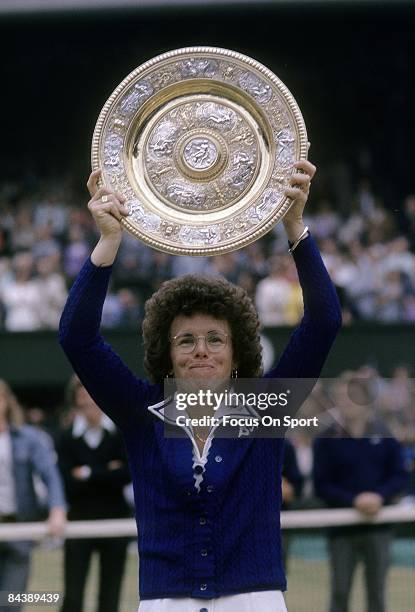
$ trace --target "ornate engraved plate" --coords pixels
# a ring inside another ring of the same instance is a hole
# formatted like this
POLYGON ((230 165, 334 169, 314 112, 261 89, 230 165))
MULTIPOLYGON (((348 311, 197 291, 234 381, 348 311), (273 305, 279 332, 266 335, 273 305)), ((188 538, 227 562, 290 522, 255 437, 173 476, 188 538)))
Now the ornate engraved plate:
POLYGON ((172 254, 211 255, 239 249, 262 236, 281 220, 290 207, 290 201, 283 196, 293 170, 292 163, 298 159, 305 159, 307 154, 307 133, 301 113, 293 97, 283 83, 268 69, 251 58, 229 50, 209 47, 191 47, 168 52, 141 65, 126 77, 106 102, 97 121, 92 144, 92 169, 103 168, 103 183, 126 196, 130 214, 122 223, 129 232, 152 247, 172 254))

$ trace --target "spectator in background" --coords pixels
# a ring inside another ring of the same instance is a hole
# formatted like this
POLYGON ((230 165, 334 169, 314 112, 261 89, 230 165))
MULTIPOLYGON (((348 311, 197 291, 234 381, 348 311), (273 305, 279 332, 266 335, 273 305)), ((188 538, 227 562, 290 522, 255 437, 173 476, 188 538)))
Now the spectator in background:
POLYGON ((211 257, 208 265, 207 274, 211 276, 221 276, 234 283, 236 282, 239 272, 239 268, 236 254, 234 253, 227 253, 211 257))
POLYGON ((157 283, 158 273, 154 266, 154 258, 156 251, 148 247, 128 233, 124 233, 122 244, 120 248, 120 259, 114 263, 114 283, 119 287, 127 287, 135 291, 139 291, 142 296, 150 295, 152 283, 157 283))
POLYGON ((391 270, 385 274, 384 281, 375 294, 374 306, 378 319, 383 322, 391 322, 399 320, 402 312, 403 286, 401 280, 401 273, 397 270, 391 270))
POLYGON ((3 284, 0 295, 5 309, 5 327, 7 331, 31 331, 40 329, 42 327, 41 310, 41 304, 42 298, 40 289, 32 278, 33 258, 30 252, 22 252, 15 255, 12 262, 13 275, 7 283, 3 284))
POLYGON ((366 218, 370 219, 374 217, 376 212, 376 201, 375 197, 370 180, 367 178, 362 178, 360 181, 357 192, 357 197, 356 197, 359 208, 360 213, 366 218))
POLYGON ((273 257, 270 262, 270 275, 257 284, 256 299, 256 304, 260 320, 264 326, 283 325, 293 325, 299 322, 302 315, 302 297, 296 286, 291 268, 292 264, 289 258, 285 255, 279 255, 273 257))
POLYGON ((14 277, 14 274, 12 270, 11 261, 10 257, 1 257, 0 260, 0 297, 3 290, 14 277))
MULTIPOLYGON (((34 486, 34 476, 40 477, 45 485, 46 499, 49 512, 47 524, 49 533, 54 537, 62 535, 66 520, 66 510, 63 489, 59 472, 56 465, 56 456, 51 440, 47 434, 27 425, 23 425, 23 415, 16 399, 9 386, 4 380, 0 380, 0 523, 8 523, 38 520, 42 514, 34 486)), ((0 542, 0 591, 9 591, 26 592, 28 583, 30 562, 31 543, 23 541, 13 542, 0 542)), ((0 612, 10 611, 8 606, 4 607, 0 606, 0 612)), ((13 608, 19 612, 20 607, 13 608)))
POLYGON ((322 257, 328 270, 335 271, 336 267, 340 264, 341 260, 341 253, 337 241, 333 237, 329 237, 321 240, 321 247, 322 257))
POLYGON ((346 219, 344 219, 337 229, 336 236, 341 245, 346 245, 354 241, 358 241, 360 242, 365 228, 366 222, 362 215, 351 209, 346 219))
POLYGON ((415 255, 409 251, 410 244, 406 237, 401 236, 392 240, 388 244, 388 250, 385 256, 379 264, 380 271, 384 274, 393 271, 398 271, 411 278, 415 273, 415 255))
POLYGON ((67 220, 68 212, 65 200, 64 195, 55 191, 46 196, 44 199, 39 202, 35 209, 34 216, 34 224, 36 228, 49 227, 53 236, 63 236, 67 226, 67 220))
POLYGON ((355 242, 351 246, 352 257, 355 264, 356 274, 350 279, 345 289, 346 294, 356 319, 367 320, 371 320, 375 319, 377 314, 375 305, 378 288, 382 286, 381 275, 379 269, 379 263, 383 258, 385 253, 384 246, 378 245, 373 246, 359 253, 359 248, 355 242))
POLYGON ((12 251, 16 252, 24 250, 29 250, 35 245, 35 230, 33 224, 32 216, 31 212, 32 204, 30 201, 23 201, 18 204, 17 209, 17 213, 14 218, 10 228, 10 242, 12 251))
MULTIPOLYGON (((339 405, 342 427, 332 429, 331 436, 314 440, 314 482, 317 495, 331 507, 354 507, 365 517, 374 517, 385 504, 391 503, 398 494, 402 493, 407 483, 407 474, 404 468, 402 448, 396 440, 388 436, 385 428, 379 428, 371 417, 367 390, 362 388, 358 399, 354 393, 354 401, 343 393, 339 405)), ((331 573, 331 595, 330 612, 347 612, 354 571, 359 560, 364 561, 367 593, 367 612, 385 612, 385 586, 389 560, 391 533, 390 526, 375 524, 332 528, 329 533, 329 546, 331 573)))
POLYGON ((119 327, 119 321, 121 317, 121 306, 119 302, 118 298, 115 292, 111 288, 107 294, 105 300, 102 313, 102 324, 103 328, 107 329, 111 329, 119 327))
POLYGON ((44 256, 37 261, 36 268, 38 274, 35 280, 40 296, 40 316, 42 328, 57 329, 59 324, 60 315, 67 297, 67 293, 65 281, 63 275, 58 271, 56 258, 54 254, 44 256))
POLYGON ((75 226, 69 228, 68 237, 68 242, 63 251, 63 265, 64 271, 68 279, 72 279, 75 278, 82 266, 89 253, 89 246, 83 230, 80 226, 75 225, 75 226))
MULTIPOLYGON (((59 445, 59 461, 65 484, 69 508, 68 516, 72 520, 84 520, 128 517, 130 513, 123 494, 123 487, 131 481, 128 469, 122 438, 111 421, 100 410, 75 375, 69 383, 68 395, 76 411, 72 426, 63 433, 59 445)), ((65 591, 62 612, 81 612, 83 608, 84 588, 93 551, 98 551, 100 558, 99 599, 98 612, 117 612, 126 557, 127 538, 105 538, 101 539, 65 540, 64 569, 65 591)))
POLYGON ((153 250, 152 257, 152 261, 148 273, 151 280, 151 292, 157 290, 164 281, 171 278, 172 260, 171 255, 159 251, 153 250))
POLYGON ((107 329, 114 328, 135 328, 140 325, 143 317, 143 310, 139 298, 135 292, 127 288, 123 288, 115 293, 111 292, 107 294, 104 305, 102 317, 102 326, 107 329))
POLYGON ((334 206, 326 200, 321 200, 318 204, 318 208, 313 220, 313 232, 319 240, 332 237, 336 232, 340 224, 340 218, 334 206))
POLYGON ((377 399, 377 409, 381 418, 385 421, 395 437, 405 443, 407 440, 411 442, 415 439, 415 385, 410 366, 403 364, 399 364, 393 370, 391 378, 383 381, 382 387, 377 399))
POLYGON ((144 315, 143 308, 138 296, 132 291, 126 288, 124 289, 120 289, 117 294, 121 309, 121 314, 119 322, 119 327, 129 329, 136 327, 140 328, 144 315))
POLYGON ((248 270, 243 270, 239 273, 236 284, 245 290, 252 301, 255 302, 256 284, 254 277, 248 270))
POLYGON ((56 261, 60 261, 60 254, 61 248, 59 242, 54 238, 51 225, 44 225, 36 229, 36 241, 32 249, 32 254, 35 260, 45 257, 55 257, 56 261))
MULTIPOLYGON (((250 244, 242 250, 238 251, 236 254, 239 259, 239 263, 241 270, 247 272, 253 276, 255 283, 267 276, 269 272, 269 268, 268 259, 265 254, 264 242, 260 240, 250 244)), ((285 236, 283 234, 284 244, 284 252, 286 248, 285 236)))

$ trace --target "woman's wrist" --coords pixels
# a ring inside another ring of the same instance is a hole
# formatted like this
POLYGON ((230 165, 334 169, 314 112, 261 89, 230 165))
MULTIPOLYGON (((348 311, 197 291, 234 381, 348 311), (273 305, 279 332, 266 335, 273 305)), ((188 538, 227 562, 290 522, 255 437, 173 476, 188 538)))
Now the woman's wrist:
POLYGON ((117 254, 121 241, 121 234, 116 236, 109 235, 107 236, 101 236, 91 255, 91 260, 94 265, 98 267, 105 267, 113 264, 117 254))
POLYGON ((295 242, 291 242, 288 251, 290 254, 294 254, 293 253, 300 243, 302 241, 306 238, 307 238, 309 234, 308 227, 306 226, 295 242))
POLYGON ((283 220, 284 227, 287 235, 288 241, 291 243, 295 243, 299 238, 305 229, 305 225, 302 219, 294 220, 283 220))

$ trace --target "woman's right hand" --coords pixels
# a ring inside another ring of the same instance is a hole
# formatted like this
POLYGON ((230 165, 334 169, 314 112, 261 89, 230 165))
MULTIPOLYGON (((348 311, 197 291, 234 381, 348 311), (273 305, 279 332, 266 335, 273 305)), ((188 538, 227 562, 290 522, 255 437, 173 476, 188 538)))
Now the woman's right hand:
POLYGON ((91 260, 93 264, 100 267, 112 265, 114 261, 121 242, 122 230, 121 220, 129 214, 128 208, 124 205, 125 199, 123 196, 105 187, 99 188, 98 183, 101 173, 99 169, 91 173, 88 181, 87 186, 92 199, 88 202, 88 207, 100 232, 100 238, 98 243, 91 254, 91 260), (102 199, 104 195, 104 202, 102 199))
POLYGON ((121 220, 129 214, 128 208, 124 204, 126 200, 121 194, 117 193, 106 187, 98 188, 98 182, 101 175, 101 170, 99 169, 91 173, 87 183, 87 187, 91 197, 88 203, 88 207, 100 232, 102 239, 121 240, 122 230, 121 220))

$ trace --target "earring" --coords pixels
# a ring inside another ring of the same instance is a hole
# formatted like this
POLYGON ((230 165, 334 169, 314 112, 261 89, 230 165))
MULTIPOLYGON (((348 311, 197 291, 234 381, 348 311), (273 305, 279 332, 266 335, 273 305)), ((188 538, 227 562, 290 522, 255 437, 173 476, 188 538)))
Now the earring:
POLYGON ((232 370, 231 374, 231 378, 236 379, 238 378, 238 371, 236 368, 232 370))

